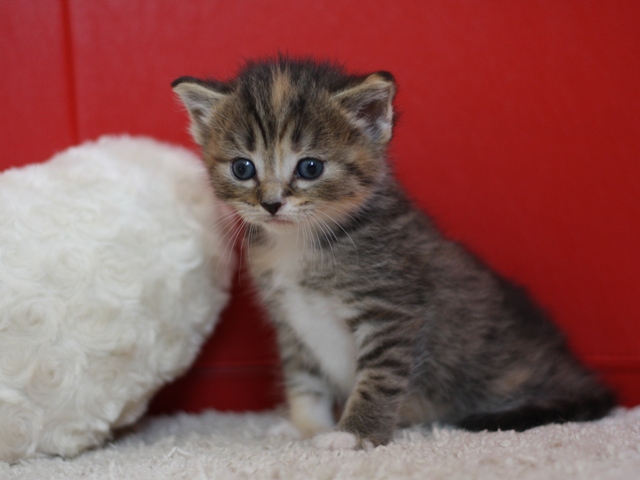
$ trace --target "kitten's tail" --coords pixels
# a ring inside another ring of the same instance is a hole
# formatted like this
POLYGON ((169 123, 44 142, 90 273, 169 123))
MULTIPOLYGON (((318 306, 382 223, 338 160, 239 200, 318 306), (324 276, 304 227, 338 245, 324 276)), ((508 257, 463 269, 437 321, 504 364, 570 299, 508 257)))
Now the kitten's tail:
POLYGON ((604 417, 616 404, 615 396, 609 390, 604 390, 596 395, 578 400, 559 399, 554 401, 546 401, 542 403, 533 403, 513 409, 496 412, 476 414, 469 416, 456 423, 456 426, 472 431, 483 431, 510 430, 523 431, 534 427, 551 423, 562 423, 570 421, 585 421, 594 420, 604 417))

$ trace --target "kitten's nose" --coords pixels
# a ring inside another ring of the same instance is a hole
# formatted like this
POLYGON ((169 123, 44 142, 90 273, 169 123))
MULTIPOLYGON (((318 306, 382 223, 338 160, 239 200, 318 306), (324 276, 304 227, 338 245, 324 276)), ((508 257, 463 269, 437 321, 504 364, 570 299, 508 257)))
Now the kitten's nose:
POLYGON ((266 210, 272 215, 275 215, 282 205, 282 203, 280 202, 275 202, 271 203, 267 202, 261 202, 261 206, 266 210))

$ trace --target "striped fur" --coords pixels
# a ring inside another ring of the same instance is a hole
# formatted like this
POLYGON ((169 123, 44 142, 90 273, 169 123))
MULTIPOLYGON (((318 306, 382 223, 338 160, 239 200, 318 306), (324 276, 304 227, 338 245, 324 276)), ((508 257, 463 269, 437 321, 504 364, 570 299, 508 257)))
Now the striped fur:
POLYGON ((247 226, 245 244, 254 281, 277 329, 293 423, 307 436, 334 428, 334 401, 344 406, 336 429, 354 434, 359 443, 386 444, 397 425, 418 422, 446 421, 472 429, 527 428, 546 422, 593 419, 604 415, 614 403, 610 392, 571 356, 561 335, 523 290, 497 275, 458 244, 443 237, 424 214, 413 206, 393 176, 384 152, 391 137, 395 84, 391 74, 350 75, 332 64, 281 58, 247 64, 235 79, 226 82, 181 78, 172 84, 191 115, 193 136, 200 145, 218 197, 233 206, 247 226), (322 175, 310 180, 300 177, 298 162, 307 157, 323 163, 322 175), (232 165, 239 158, 251 160, 257 175, 245 181, 234 177, 232 165))

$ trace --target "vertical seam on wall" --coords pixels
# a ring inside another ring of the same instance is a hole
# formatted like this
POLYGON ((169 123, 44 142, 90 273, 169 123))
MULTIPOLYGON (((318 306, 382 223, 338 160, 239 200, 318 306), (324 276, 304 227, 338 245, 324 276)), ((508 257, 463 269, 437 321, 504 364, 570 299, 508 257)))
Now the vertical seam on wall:
POLYGON ((69 100, 70 118, 70 124, 71 132, 74 143, 79 143, 79 121, 75 62, 71 21, 70 0, 60 0, 62 13, 63 40, 67 77, 67 88, 69 100))

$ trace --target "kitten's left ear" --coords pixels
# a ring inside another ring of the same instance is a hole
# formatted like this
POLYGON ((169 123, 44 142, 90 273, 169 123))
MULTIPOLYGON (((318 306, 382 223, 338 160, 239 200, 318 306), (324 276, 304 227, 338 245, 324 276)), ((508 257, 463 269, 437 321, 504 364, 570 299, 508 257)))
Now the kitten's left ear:
POLYGON ((174 81, 171 85, 174 91, 180 98, 187 109, 191 120, 191 132, 195 142, 202 146, 204 144, 210 120, 214 112, 215 108, 226 95, 211 82, 204 81, 191 77, 181 77, 174 81))
POLYGON ((333 98, 337 100, 347 111, 352 121, 366 132, 372 140, 381 145, 388 143, 392 136, 393 118, 393 109, 392 102, 396 91, 396 87, 393 77, 389 72, 380 71, 368 76, 358 84, 336 93, 333 98))

